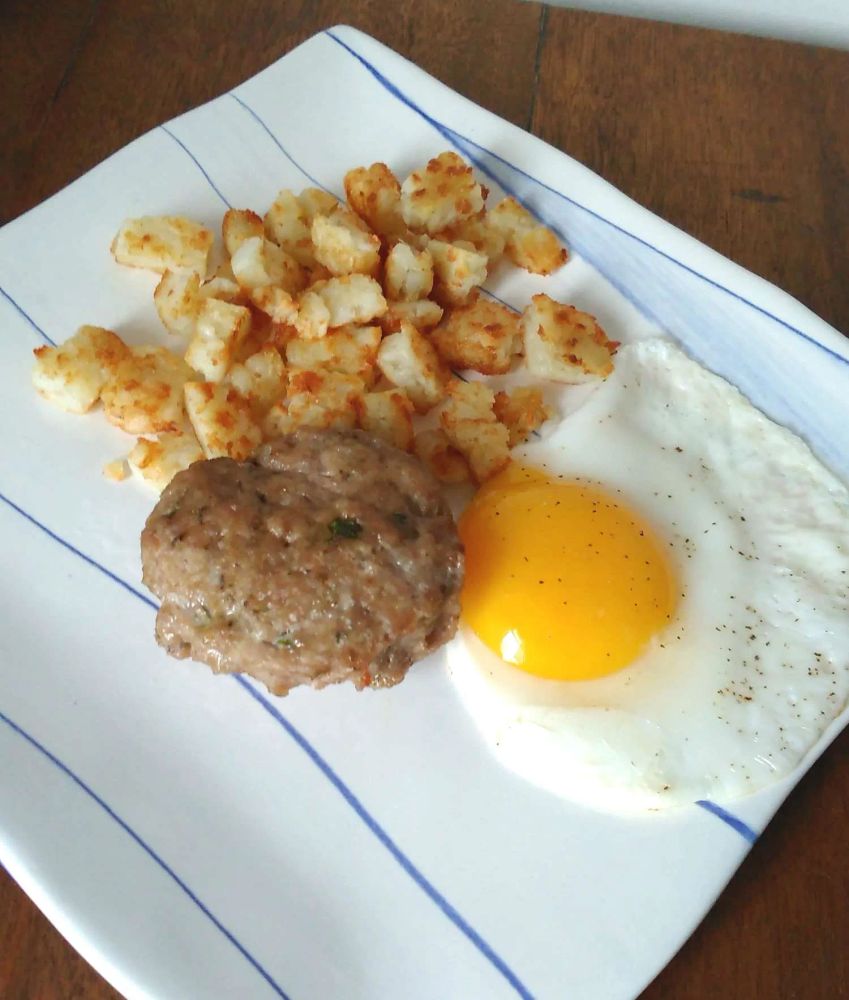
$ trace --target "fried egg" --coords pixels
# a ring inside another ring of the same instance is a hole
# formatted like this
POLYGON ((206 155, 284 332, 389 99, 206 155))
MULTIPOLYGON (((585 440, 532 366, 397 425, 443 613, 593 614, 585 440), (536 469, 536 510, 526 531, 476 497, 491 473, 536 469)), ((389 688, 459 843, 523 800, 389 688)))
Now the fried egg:
POLYGON ((448 649, 449 671, 462 700, 497 757, 517 774, 557 794, 603 810, 634 811, 679 806, 702 799, 726 802, 765 787, 798 766, 849 697, 849 493, 796 436, 768 420, 728 383, 699 366, 670 342, 654 338, 622 347, 615 371, 545 438, 524 448, 519 463, 488 483, 465 510, 459 522, 468 560, 461 633, 448 649))

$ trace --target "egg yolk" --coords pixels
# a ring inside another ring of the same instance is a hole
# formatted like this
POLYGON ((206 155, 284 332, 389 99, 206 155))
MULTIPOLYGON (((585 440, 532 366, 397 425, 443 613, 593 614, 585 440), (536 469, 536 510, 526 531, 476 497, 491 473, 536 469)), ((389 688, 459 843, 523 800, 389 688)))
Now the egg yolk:
POLYGON ((557 680, 591 679, 617 671, 637 658, 653 635, 663 629, 674 613, 678 589, 665 545, 643 518, 601 490, 578 482, 555 480, 539 471, 514 465, 486 483, 460 518, 459 529, 466 553, 466 577, 461 599, 463 618, 483 642, 508 663, 540 677, 557 680))

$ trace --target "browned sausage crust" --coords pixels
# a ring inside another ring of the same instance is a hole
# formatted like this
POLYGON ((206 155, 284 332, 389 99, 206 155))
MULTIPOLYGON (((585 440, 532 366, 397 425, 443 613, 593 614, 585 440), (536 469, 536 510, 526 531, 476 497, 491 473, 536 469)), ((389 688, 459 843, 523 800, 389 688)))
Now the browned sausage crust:
POLYGON ((156 639, 173 656, 204 661, 216 671, 249 673, 279 695, 299 684, 324 685, 351 679, 356 686, 389 686, 401 681, 410 665, 448 640, 456 631, 464 560, 454 521, 435 480, 415 458, 359 431, 300 430, 262 446, 250 461, 238 462, 224 458, 196 463, 173 478, 148 519, 141 538, 144 583, 162 600, 156 623, 156 639))

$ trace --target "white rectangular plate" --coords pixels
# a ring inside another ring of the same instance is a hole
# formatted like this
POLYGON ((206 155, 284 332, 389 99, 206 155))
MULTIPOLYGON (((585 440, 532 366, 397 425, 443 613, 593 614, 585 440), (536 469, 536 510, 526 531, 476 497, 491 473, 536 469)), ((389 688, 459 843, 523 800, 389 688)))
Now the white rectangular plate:
MULTIPOLYGON (((170 662, 153 642, 153 603, 140 586, 138 536, 153 499, 135 484, 111 485, 99 475, 104 462, 127 451, 127 439, 101 419, 68 417, 39 400, 29 385, 33 346, 66 338, 84 321, 111 327, 136 344, 161 337, 151 298, 154 276, 114 266, 107 248, 121 220, 137 214, 182 213, 216 227, 226 204, 264 211, 280 188, 320 184, 338 192, 346 169, 384 159, 401 175, 451 145, 474 163, 497 195, 512 192, 565 236, 575 258, 553 279, 505 273, 493 290, 516 305, 541 288, 597 313, 613 338, 635 326, 668 330, 703 364, 734 382, 761 410, 800 434, 838 475, 849 480, 849 352, 842 338, 794 300, 664 223, 566 156, 458 96, 367 36, 344 27, 317 36, 233 92, 147 134, 0 233, 0 409, 5 430, 0 443, 0 585, 7 618, 0 633, 0 860, 73 945, 127 996, 354 998, 634 997, 670 958, 706 911, 801 773, 725 814, 694 805, 669 817, 628 820, 591 813, 540 792, 501 769, 482 747, 450 684, 440 656, 416 667, 398 689, 358 694, 348 687, 273 699, 242 678, 215 677, 203 666, 170 662)), ((847 721, 844 713, 805 763, 810 764, 847 721)))

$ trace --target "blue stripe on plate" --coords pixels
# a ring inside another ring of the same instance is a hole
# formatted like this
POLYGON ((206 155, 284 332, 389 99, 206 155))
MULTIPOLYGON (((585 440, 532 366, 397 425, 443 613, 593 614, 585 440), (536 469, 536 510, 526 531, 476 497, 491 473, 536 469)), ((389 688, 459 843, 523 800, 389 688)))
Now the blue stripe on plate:
POLYGON ((9 302, 12 306, 43 339, 50 346, 56 346, 56 342, 51 339, 45 332, 19 304, 15 301, 16 300, 0 286, 0 295, 9 302))
POLYGON ((754 844, 758 838, 758 834, 743 821, 716 803, 710 800, 697 800, 696 804, 704 809, 724 822, 751 844, 754 844))
MULTIPOLYGON (((232 679, 257 701, 311 759, 371 832, 388 851, 402 869, 503 977, 523 1000, 532 1000, 532 994, 499 955, 413 863, 365 807, 357 796, 299 730, 241 676, 235 675, 232 679)), ((152 608, 158 608, 155 602, 94 559, 78 549, 2 493, 0 500, 54 541, 120 586, 126 591, 152 608)), ((116 820, 132 834, 132 832, 116 815, 116 820)), ((105 804, 97 800, 113 815, 105 804)), ((175 874, 174 879, 183 887, 175 874)), ((80 782, 86 791, 90 790, 80 782)))
POLYGON ((118 825, 171 879, 180 889, 226 938, 262 977, 278 997, 289 1000, 289 996, 259 962, 240 942, 154 849, 96 792, 61 760, 34 737, 0 710, 0 719, 3 723, 35 749, 72 781, 118 825))
POLYGON ((164 125, 159 125, 160 129, 166 133, 171 139, 179 145, 192 161, 208 182, 211 187, 228 209, 232 207, 230 203, 221 192, 207 171, 197 159, 191 151, 177 135, 164 125))
POLYGON ((309 173, 305 169, 288 151, 263 119, 241 98, 235 93, 231 91, 228 95, 254 118, 256 122, 260 125, 284 155, 313 185, 336 197, 336 195, 309 173))

